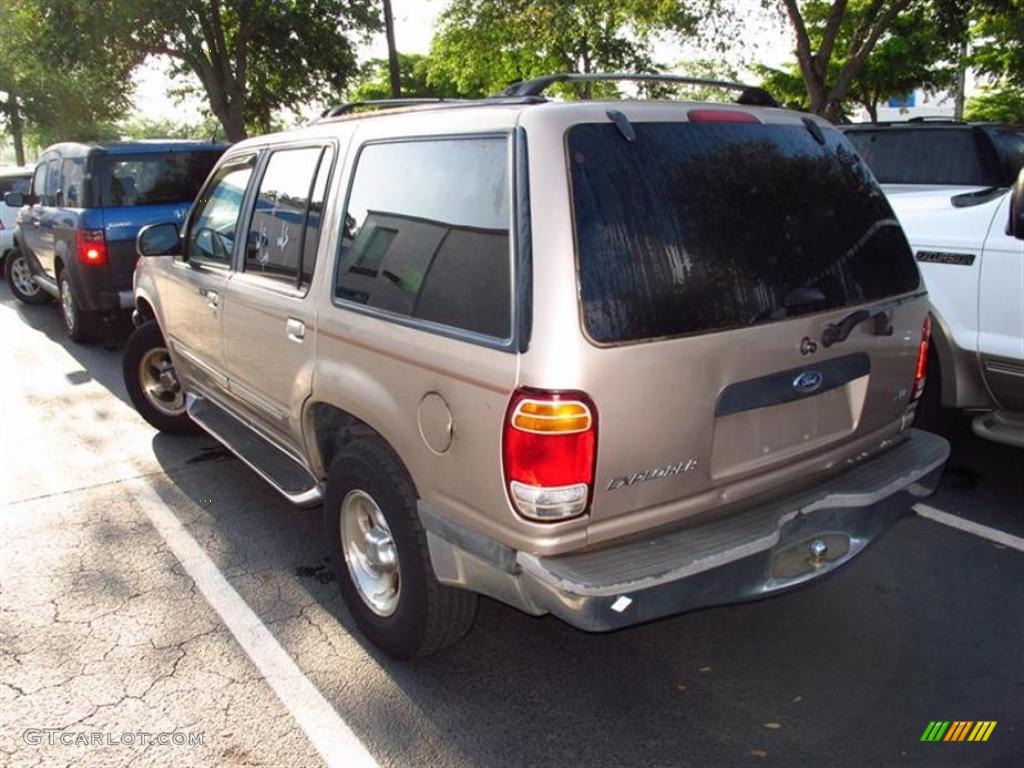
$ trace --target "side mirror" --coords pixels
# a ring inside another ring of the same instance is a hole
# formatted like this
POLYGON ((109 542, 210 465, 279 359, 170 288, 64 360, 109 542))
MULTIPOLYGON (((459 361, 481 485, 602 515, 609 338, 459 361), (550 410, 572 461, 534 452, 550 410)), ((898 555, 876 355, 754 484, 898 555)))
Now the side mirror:
POLYGON ((20 208, 26 205, 25 194, 21 192, 9 192, 4 195, 3 202, 8 206, 14 208, 20 208))
POLYGON ((180 251, 180 238, 177 225, 173 223, 159 223, 146 226, 140 229, 136 239, 136 249, 139 256, 157 256, 178 255, 180 251))
POLYGON ((1009 220, 1007 230, 1007 234, 1018 239, 1024 240, 1024 170, 1023 168, 1011 190, 1009 220))

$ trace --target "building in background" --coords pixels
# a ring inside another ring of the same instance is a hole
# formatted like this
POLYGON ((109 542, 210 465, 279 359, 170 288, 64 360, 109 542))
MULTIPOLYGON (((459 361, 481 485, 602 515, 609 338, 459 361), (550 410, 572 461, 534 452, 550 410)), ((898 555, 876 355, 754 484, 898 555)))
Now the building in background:
MULTIPOLYGON (((953 95, 947 92, 928 93, 922 89, 918 89, 908 94, 891 96, 889 100, 878 105, 877 112, 879 122, 896 121, 904 121, 917 117, 944 117, 953 118, 955 113, 955 103, 953 95)), ((863 107, 853 119, 857 122, 870 122, 870 116, 863 107)))

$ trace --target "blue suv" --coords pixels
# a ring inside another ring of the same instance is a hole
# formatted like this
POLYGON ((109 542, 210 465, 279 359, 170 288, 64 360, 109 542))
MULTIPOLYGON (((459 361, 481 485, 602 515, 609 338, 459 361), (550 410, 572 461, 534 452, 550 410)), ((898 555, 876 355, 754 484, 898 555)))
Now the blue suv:
POLYGON ((152 223, 184 220, 199 189, 226 146, 201 142, 163 140, 104 144, 59 143, 46 149, 39 157, 28 193, 10 193, 4 198, 8 205, 20 207, 15 237, 16 249, 8 269, 27 269, 41 291, 31 291, 16 280, 8 280, 16 297, 27 303, 40 303, 51 296, 60 300, 66 333, 75 341, 86 341, 102 320, 132 310, 132 281, 136 258, 135 241, 139 228, 152 223))

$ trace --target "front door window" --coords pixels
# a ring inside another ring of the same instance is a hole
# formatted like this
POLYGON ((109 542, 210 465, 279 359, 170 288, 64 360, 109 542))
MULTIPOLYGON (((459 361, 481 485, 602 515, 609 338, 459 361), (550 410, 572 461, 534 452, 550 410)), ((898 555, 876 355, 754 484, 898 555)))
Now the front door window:
POLYGON ((255 155, 240 160, 229 162, 220 168, 197 202, 197 209, 191 223, 186 246, 186 259, 193 261, 230 266, 239 218, 246 189, 255 165, 255 155))

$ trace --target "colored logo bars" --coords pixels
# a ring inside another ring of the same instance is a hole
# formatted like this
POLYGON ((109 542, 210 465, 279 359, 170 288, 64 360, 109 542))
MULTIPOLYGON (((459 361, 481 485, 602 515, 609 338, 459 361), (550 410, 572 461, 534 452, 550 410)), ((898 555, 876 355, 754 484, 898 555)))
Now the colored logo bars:
POLYGON ((930 721, 921 737, 920 741, 949 741, 953 742, 972 741, 987 741, 998 721, 930 721))

